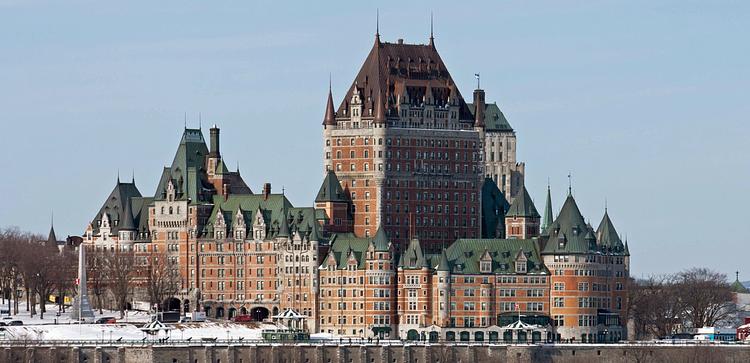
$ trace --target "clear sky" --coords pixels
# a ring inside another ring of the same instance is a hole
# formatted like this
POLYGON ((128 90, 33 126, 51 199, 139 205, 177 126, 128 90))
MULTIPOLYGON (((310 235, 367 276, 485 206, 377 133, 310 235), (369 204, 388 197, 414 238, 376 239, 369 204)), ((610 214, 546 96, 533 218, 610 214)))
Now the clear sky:
POLYGON ((330 72, 337 105, 373 44, 376 5, 380 8, 380 32, 384 41, 428 42, 430 10, 434 12, 436 46, 465 97, 470 97, 478 71, 489 101, 496 101, 518 133, 518 159, 526 162, 526 185, 542 211, 548 177, 551 182, 555 212, 562 205, 571 171, 574 194, 585 217, 596 227, 603 216, 605 199, 617 230, 629 239, 633 276, 677 271, 690 266, 705 266, 750 280, 750 239, 747 232, 750 209, 750 94, 750 1, 575 1, 470 3, 462 1, 336 2, 252 2, 129 1, 125 2, 0 0, 0 191, 0 225, 47 233, 52 209, 58 236, 81 234, 115 184, 117 172, 128 181, 132 171, 143 195, 153 194, 162 166, 170 163, 179 141, 186 112, 188 126, 197 127, 200 112, 205 132, 213 122, 222 128, 222 155, 233 170, 239 162, 242 175, 256 192, 269 181, 277 192, 283 186, 294 205, 310 206, 322 180, 321 126, 330 72))

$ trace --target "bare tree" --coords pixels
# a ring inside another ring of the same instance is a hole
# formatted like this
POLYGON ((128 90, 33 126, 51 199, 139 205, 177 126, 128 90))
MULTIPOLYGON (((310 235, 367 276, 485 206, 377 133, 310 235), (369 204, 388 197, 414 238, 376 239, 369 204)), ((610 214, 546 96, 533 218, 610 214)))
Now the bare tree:
MULTIPOLYGON (((103 305, 102 296, 105 290, 106 286, 105 280, 106 274, 105 264, 107 260, 104 252, 97 249, 89 249, 92 251, 86 251, 86 268, 87 282, 90 290, 96 298, 95 301, 95 307, 99 310, 99 314, 102 314, 103 305)), ((84 243, 78 248, 85 248, 84 243)))
POLYGON ((134 268, 135 266, 135 260, 133 251, 116 248, 115 250, 105 254, 106 278, 107 285, 114 298, 116 306, 120 313, 120 319, 124 318, 124 314, 127 306, 127 299, 129 295, 136 276, 134 268))
POLYGON ((33 275, 33 290, 39 299, 39 305, 40 318, 43 319, 46 308, 46 303, 49 296, 54 292, 57 275, 60 252, 56 243, 43 242, 37 243, 32 246, 36 262, 36 270, 33 275))
POLYGON ((64 312, 65 312, 65 298, 68 292, 72 292, 75 287, 74 283, 77 275, 77 254, 72 246, 66 246, 58 256, 55 263, 56 267, 55 276, 55 285, 58 299, 58 310, 64 312))
POLYGON ((16 292, 21 284, 22 277, 19 265, 21 248, 20 244, 23 239, 22 233, 16 228, 0 230, 0 283, 2 287, 2 294, 4 299, 7 299, 8 308, 14 315, 18 315, 18 304, 16 292))
POLYGON ((677 283, 673 275, 666 275, 662 276, 653 276, 645 280, 635 281, 629 289, 631 303, 630 314, 635 324, 636 334, 636 339, 654 338, 652 337, 663 338, 675 333, 682 320, 684 312, 684 305, 679 295, 681 287, 677 283))
POLYGON ((150 306, 157 304, 161 305, 166 299, 176 294, 180 288, 180 275, 175 264, 170 262, 169 257, 166 252, 151 252, 150 261, 141 267, 143 271, 142 275, 145 279, 146 288, 149 298, 150 306))
POLYGON ((706 268, 692 268, 676 274, 676 279, 679 290, 679 297, 685 308, 686 320, 694 328, 715 326, 719 322, 733 315, 735 306, 732 300, 732 293, 726 275, 706 268))

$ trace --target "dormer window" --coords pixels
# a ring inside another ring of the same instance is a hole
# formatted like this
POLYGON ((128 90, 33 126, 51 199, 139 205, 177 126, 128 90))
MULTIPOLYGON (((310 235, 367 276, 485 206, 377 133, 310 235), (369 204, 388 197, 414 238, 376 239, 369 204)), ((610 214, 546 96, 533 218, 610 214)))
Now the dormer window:
POLYGON ((480 272, 485 273, 490 273, 491 271, 491 265, 492 265, 491 261, 481 261, 480 264, 480 272))
POLYGON ((527 271, 527 266, 525 261, 516 261, 515 265, 515 269, 516 273, 526 273, 527 271))

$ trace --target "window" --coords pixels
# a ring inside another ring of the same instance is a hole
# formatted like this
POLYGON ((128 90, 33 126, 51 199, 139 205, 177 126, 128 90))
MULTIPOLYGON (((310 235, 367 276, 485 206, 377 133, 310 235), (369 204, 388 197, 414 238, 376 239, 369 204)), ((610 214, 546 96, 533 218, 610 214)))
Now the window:
POLYGON ((555 326, 564 326, 564 317, 561 315, 555 315, 554 318, 555 326))
POLYGON ((564 298, 562 297, 555 297, 554 300, 553 305, 554 303, 554 307, 564 307, 564 298))

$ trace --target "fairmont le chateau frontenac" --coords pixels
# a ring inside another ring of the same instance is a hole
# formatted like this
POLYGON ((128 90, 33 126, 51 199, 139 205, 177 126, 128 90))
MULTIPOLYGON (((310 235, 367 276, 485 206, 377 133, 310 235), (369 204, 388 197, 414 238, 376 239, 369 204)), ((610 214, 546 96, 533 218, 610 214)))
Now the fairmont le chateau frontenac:
MULTIPOLYGON (((289 309, 305 316, 305 327, 310 333, 325 332, 347 337, 471 341, 617 341, 626 338, 627 281, 629 277, 629 252, 605 210, 597 229, 586 222, 570 190, 555 217, 549 186, 543 216, 538 211, 524 185, 525 164, 516 161, 516 133, 496 103, 485 103, 485 91, 476 86, 471 104, 465 101, 438 53, 432 35, 427 44, 388 43, 376 36, 371 50, 337 108, 330 87, 323 117, 322 184, 312 206, 296 207, 267 183, 255 192, 244 182, 239 170, 229 171, 221 156, 219 127, 210 128, 208 145, 201 129, 184 129, 171 165, 164 167, 153 196, 143 196, 134 182, 118 182, 84 232, 83 245, 90 251, 123 251, 135 254, 136 265, 150 265, 159 253, 179 278, 180 289, 160 307, 185 312, 204 311, 210 318, 227 319, 246 314, 259 321, 289 309)), ((142 275, 136 278, 130 302, 147 301, 142 275)))

